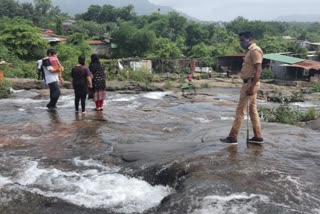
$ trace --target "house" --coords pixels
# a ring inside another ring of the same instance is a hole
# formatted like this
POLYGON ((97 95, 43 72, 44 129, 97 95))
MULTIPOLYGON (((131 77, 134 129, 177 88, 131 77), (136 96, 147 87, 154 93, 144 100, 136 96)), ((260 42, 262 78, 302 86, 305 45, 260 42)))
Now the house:
POLYGON ((40 35, 41 35, 41 39, 48 41, 48 44, 49 42, 51 46, 53 46, 61 42, 61 43, 65 44, 66 42, 66 37, 61 35, 57 35, 53 33, 51 33, 41 32, 40 35))
POLYGON ((310 51, 320 51, 320 42, 316 43, 310 43, 309 48, 310 51))
POLYGON ((179 70, 182 70, 184 68, 190 68, 190 71, 193 73, 195 73, 195 68, 196 68, 198 64, 198 60, 196 59, 179 59, 179 70))
POLYGON ((219 72, 223 73, 228 72, 231 74, 236 74, 240 72, 242 67, 243 59, 245 57, 245 53, 241 53, 239 54, 235 54, 220 56, 217 57, 216 67, 216 71, 219 72))
POLYGON ((111 46, 110 42, 106 41, 96 40, 92 41, 88 41, 88 43, 92 49, 94 53, 95 55, 96 53, 99 57, 106 58, 111 57, 112 52, 111 50, 111 46))
POLYGON ((309 48, 309 47, 311 43, 312 42, 310 42, 306 40, 296 40, 295 42, 301 47, 308 48, 309 48))
POLYGON ((275 76, 276 79, 291 81, 319 81, 320 77, 320 62, 293 57, 272 53, 274 54, 265 54, 263 58, 270 61, 271 70, 275 76))
POLYGON ((67 32, 68 31, 68 27, 76 22, 75 20, 64 20, 62 23, 64 32, 67 32))

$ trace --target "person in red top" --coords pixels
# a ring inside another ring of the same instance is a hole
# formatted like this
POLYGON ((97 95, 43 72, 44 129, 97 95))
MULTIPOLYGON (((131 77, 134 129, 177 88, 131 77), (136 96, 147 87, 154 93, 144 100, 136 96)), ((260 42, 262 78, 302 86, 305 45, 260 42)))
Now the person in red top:
POLYGON ((192 74, 190 72, 188 75, 188 79, 189 83, 192 83, 192 74))

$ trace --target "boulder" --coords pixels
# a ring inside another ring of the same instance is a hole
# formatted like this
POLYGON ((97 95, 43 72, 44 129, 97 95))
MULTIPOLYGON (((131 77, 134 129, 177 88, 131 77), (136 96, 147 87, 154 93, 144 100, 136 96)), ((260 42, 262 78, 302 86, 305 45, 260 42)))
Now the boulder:
POLYGON ((156 87, 137 82, 113 81, 111 81, 106 83, 106 90, 109 91, 147 91, 163 91, 163 89, 156 87))

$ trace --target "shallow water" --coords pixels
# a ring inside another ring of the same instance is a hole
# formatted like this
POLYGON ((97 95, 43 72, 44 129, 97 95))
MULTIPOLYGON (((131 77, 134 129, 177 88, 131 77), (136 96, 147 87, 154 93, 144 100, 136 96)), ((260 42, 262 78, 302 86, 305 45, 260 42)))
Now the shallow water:
MULTIPOLYGON (((75 114, 73 107, 73 94, 71 90, 60 98, 57 112, 50 112, 45 109, 48 98, 40 95, 35 91, 18 91, 15 98, 0 100, 0 213, 159 213, 198 214, 223 213, 320 213, 320 153, 320 132, 294 126, 262 122, 264 137, 266 141, 264 146, 246 145, 246 127, 244 123, 240 133, 238 146, 227 146, 219 142, 219 138, 227 136, 231 126, 238 97, 239 89, 227 89, 213 88, 206 91, 211 93, 204 102, 196 102, 169 92, 155 92, 132 95, 112 93, 108 93, 103 112, 93 112, 94 104, 88 100, 87 107, 89 111, 88 115, 75 114)), ((318 102, 310 100, 301 108, 310 109, 309 103, 318 106, 318 102)), ((269 106, 274 105, 260 100, 258 105, 269 106)))

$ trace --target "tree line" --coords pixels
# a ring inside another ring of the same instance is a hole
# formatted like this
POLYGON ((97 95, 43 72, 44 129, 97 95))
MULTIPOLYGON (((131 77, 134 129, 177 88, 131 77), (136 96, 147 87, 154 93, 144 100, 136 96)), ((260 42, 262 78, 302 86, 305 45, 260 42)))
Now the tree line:
POLYGON ((116 9, 113 5, 91 5, 86 12, 73 17, 61 12, 60 8, 53 5, 51 0, 34 0, 34 3, 21 3, 16 0, 0 0, 0 60, 34 60, 43 55, 44 51, 48 46, 37 33, 43 29, 52 29, 55 33, 67 36, 67 44, 61 44, 55 47, 62 55, 62 60, 71 65, 77 54, 83 54, 87 55, 91 53, 88 44, 84 41, 98 39, 111 38, 113 43, 117 44, 118 48, 113 51, 113 58, 138 57, 172 57, 213 58, 220 55, 237 53, 242 52, 238 42, 238 33, 244 30, 249 30, 253 32, 257 43, 265 53, 284 52, 291 52, 297 54, 306 55, 307 49, 299 46, 296 42, 283 40, 282 36, 290 36, 302 40, 313 42, 320 42, 320 23, 299 23, 255 21, 250 21, 243 17, 239 17, 230 22, 220 23, 214 22, 208 23, 189 20, 175 12, 167 14, 153 14, 140 16, 136 15, 132 5, 116 9), (72 18, 78 21, 69 27, 67 32, 63 32, 62 21, 72 18))

